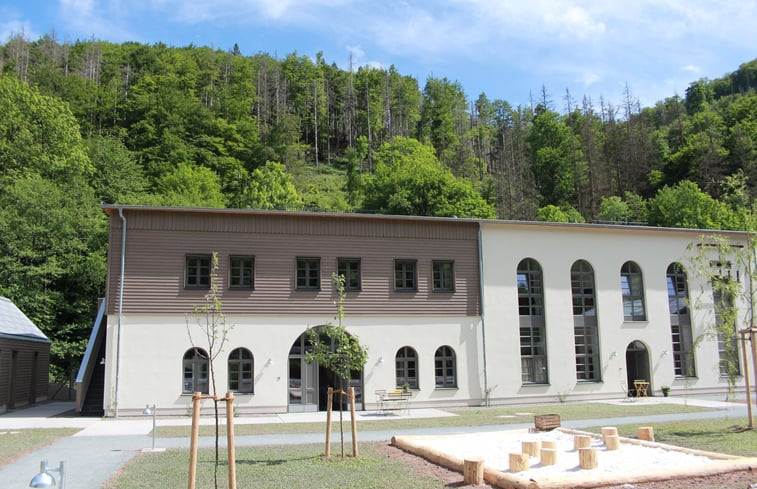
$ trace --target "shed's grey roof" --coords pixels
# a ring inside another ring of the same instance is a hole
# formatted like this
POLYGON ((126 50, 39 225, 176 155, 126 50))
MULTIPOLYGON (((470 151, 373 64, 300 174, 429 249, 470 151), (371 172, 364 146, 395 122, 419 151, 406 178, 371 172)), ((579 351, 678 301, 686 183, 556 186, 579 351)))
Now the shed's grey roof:
POLYGON ((0 335, 5 336, 19 337, 19 339, 26 338, 32 339, 38 341, 50 341, 39 328, 11 301, 4 297, 0 297, 0 335))

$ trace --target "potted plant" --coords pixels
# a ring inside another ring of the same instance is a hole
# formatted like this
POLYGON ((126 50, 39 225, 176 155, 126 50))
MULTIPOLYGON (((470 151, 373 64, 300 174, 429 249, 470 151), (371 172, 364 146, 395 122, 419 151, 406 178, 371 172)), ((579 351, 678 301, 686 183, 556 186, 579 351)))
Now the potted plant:
POLYGON ((404 392, 407 393, 411 392, 410 391, 410 384, 407 382, 405 382, 402 387, 404 392))
POLYGON ((664 397, 668 397, 670 390, 670 386, 664 385, 661 387, 661 391, 664 397))

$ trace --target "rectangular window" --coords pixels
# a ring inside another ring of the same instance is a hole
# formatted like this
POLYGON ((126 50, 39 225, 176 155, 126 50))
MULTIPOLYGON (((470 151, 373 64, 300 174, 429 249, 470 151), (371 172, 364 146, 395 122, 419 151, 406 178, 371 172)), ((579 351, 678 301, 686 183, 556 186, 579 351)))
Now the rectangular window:
POLYGON ((338 258, 338 274, 343 275, 345 279, 345 283, 344 285, 345 291, 356 291, 361 289, 361 260, 353 258, 338 258))
POLYGON ((187 288, 196 288, 205 289, 210 287, 210 269, 211 259, 210 255, 190 255, 186 257, 185 286, 187 288))
POLYGON ((231 256, 230 258, 229 287, 236 289, 254 289, 254 257, 250 256, 231 256))
POLYGON ((395 260, 394 271, 395 269, 395 291, 417 291, 417 279, 416 260, 395 260))
POLYGON ((454 262, 452 261, 435 260, 432 265, 433 269, 433 290, 436 292, 451 292, 455 290, 454 275, 454 262))
POLYGON ((301 257, 297 259, 296 282, 296 288, 300 290, 320 290, 320 258, 305 258, 301 257))

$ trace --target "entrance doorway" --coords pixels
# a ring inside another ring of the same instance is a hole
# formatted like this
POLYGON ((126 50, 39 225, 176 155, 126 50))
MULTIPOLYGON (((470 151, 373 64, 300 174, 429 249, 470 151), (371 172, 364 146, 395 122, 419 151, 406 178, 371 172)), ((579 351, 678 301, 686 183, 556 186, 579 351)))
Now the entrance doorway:
POLYGON ((636 394, 634 386, 634 382, 638 381, 651 382, 650 378, 649 361, 648 351, 645 345, 639 341, 633 341, 628 346, 626 350, 626 366, 628 391, 630 396, 635 396, 636 394))
MULTIPOLYGON (((342 383, 335 374, 329 370, 320 366, 316 362, 306 363, 306 355, 312 348, 305 332, 293 344, 289 352, 288 365, 288 398, 289 412, 306 412, 325 411, 327 407, 327 400, 328 386, 338 390, 343 384, 345 391, 354 386, 356 397, 356 409, 360 410, 364 409, 362 392, 363 390, 362 371, 352 371, 350 380, 346 379, 342 383)), ((334 396, 334 409, 338 409, 339 396, 334 396)), ((349 408, 348 398, 343 397, 343 408, 349 408)))

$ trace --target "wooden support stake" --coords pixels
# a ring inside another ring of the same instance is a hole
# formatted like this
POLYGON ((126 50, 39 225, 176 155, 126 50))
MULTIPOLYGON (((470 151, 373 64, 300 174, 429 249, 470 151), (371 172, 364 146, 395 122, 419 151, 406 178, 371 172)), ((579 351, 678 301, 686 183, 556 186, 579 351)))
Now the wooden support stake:
POLYGON ((194 392, 192 397, 193 401, 193 411, 191 435, 190 450, 189 470, 188 489, 195 489, 197 458, 199 427, 201 392, 194 392))
POLYGON ((481 485, 484 481, 484 460, 480 458, 464 459, 464 485, 481 485))
POLYGON ((653 427, 637 427, 637 438, 640 440, 655 442, 653 427))
POLYGON ((326 435, 325 458, 330 458, 331 444, 332 417, 332 407, 333 403, 332 399, 333 395, 333 388, 328 386, 327 397, 327 408, 326 431, 326 435))
POLYGON ((620 450, 620 441, 618 435, 606 435, 604 441, 605 445, 608 450, 620 450))
POLYGON ((234 416, 234 393, 229 391, 226 395, 226 411, 227 433, 228 464, 229 482, 229 489, 236 489, 235 451, 234 428, 234 424, 233 420, 234 416))
POLYGON ((603 440, 606 445, 606 437, 609 436, 618 436, 617 428, 615 427, 603 427, 601 431, 602 433, 603 440))
POLYGON ((509 453, 509 470, 512 472, 520 472, 528 470, 529 466, 529 455, 524 453, 509 453))
POLYGON ((594 448, 579 448, 579 459, 580 465, 582 469, 592 469, 596 468, 598 464, 597 459, 597 450, 594 448))
POLYGON ((541 447, 541 442, 538 440, 533 441, 529 440, 530 441, 522 441, 522 453, 526 453, 532 457, 538 457, 541 447))
POLYGON ((540 451, 540 463, 543 465, 555 465, 557 462, 558 451, 554 448, 542 448, 540 451))
POLYGON ((587 435, 574 435, 574 450, 579 450, 582 448, 589 448, 591 445, 591 437, 587 435))
POLYGON ((541 445, 542 445, 542 449, 546 448, 549 449, 557 449, 557 441, 555 440, 542 440, 541 445))
POLYGON ((350 387, 349 395, 350 399, 351 422, 352 436, 352 445, 353 457, 357 458, 358 456, 357 428, 356 421, 355 396, 355 391, 354 387, 350 387))

